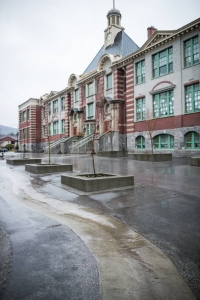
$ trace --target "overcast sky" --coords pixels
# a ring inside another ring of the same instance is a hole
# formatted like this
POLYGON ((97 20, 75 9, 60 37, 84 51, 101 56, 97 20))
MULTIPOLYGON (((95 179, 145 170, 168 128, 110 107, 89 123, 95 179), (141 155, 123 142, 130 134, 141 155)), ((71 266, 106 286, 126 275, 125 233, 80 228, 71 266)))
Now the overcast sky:
MULTIPOLYGON (((107 26, 107 13, 113 6, 113 0, 0 0, 0 124, 13 127, 18 127, 18 105, 32 97, 37 98, 51 91, 58 91, 64 89, 67 85, 69 76, 73 73, 82 74, 88 65, 104 43, 104 30, 107 26)), ((125 31, 138 46, 142 46, 147 39, 147 27, 152 25, 158 29, 169 30, 177 29, 200 17, 200 0, 150 0, 116 0, 116 8, 120 10, 122 15, 122 26, 125 27, 125 31)))

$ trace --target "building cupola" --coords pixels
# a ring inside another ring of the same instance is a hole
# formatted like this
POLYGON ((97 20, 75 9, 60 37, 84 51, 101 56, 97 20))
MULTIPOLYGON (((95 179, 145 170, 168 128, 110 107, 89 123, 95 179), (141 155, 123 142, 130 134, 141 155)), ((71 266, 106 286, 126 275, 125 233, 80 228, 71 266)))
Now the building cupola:
POLYGON ((116 37, 118 33, 124 29, 121 25, 121 16, 122 18, 121 12, 117 9, 115 7, 115 0, 113 0, 113 8, 108 12, 107 16, 108 22, 108 26, 105 30, 104 41, 104 48, 106 48, 114 43, 116 37))

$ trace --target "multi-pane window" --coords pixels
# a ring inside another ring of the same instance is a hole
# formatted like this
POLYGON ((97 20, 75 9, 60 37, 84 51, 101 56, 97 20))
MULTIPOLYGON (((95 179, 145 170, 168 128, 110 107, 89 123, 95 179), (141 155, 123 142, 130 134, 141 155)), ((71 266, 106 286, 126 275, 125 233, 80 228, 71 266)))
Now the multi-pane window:
POLYGON ((172 135, 164 134, 160 134, 162 135, 158 135, 153 138, 153 141, 154 149, 170 149, 174 148, 174 137, 172 135))
POLYGON ((93 103, 89 103, 91 104, 88 104, 88 117, 93 117, 94 113, 93 112, 93 103))
POLYGON ((64 111, 65 109, 65 97, 61 97, 61 111, 64 111))
POLYGON ((97 83, 97 93, 100 93, 100 80, 98 78, 97 83))
POLYGON ((61 132, 64 133, 65 133, 65 120, 61 120, 61 132))
POLYGON ((49 123, 48 126, 48 135, 51 136, 51 123, 49 123))
POLYGON ((145 60, 143 60, 137 63, 136 64, 136 84, 139 84, 145 82, 145 60))
POLYGON ((146 113, 145 98, 139 98, 141 99, 137 99, 136 102, 136 120, 139 121, 144 120, 146 117, 146 113))
POLYGON ((112 74, 110 74, 106 76, 106 89, 111 89, 112 87, 112 74))
POLYGON ((56 122, 53 122, 53 135, 60 133, 58 131, 58 121, 54 121, 56 122))
POLYGON ((184 66, 187 67, 194 65, 198 63, 199 63, 199 45, 198 36, 196 36, 184 42, 184 66))
POLYGON ((28 127, 28 138, 30 138, 30 127, 28 127))
POLYGON ((23 139, 26 139, 26 129, 23 129, 23 139))
POLYGON ((54 100, 53 103, 53 113, 57 113, 58 111, 58 100, 54 100))
POLYGON ((84 106, 83 109, 83 117, 86 118, 86 106, 84 106))
POLYGON ((88 86, 88 96, 92 96, 93 94, 93 83, 89 83, 88 86))
POLYGON ((199 112, 200 110, 200 84, 198 83, 196 84, 195 84, 185 87, 185 111, 186 113, 199 112))
POLYGON ((136 148, 139 149, 144 149, 145 147, 145 138, 142 136, 138 136, 136 139, 136 148))
POLYGON ((27 121, 26 120, 26 111, 24 111, 23 114, 23 122, 27 121))
POLYGON ((74 113, 74 121, 77 121, 77 113, 74 113))
POLYGON ((74 91, 74 102, 78 102, 79 100, 79 90, 78 89, 74 91))
POLYGON ((51 115, 51 103, 48 103, 48 114, 51 115))
POLYGON ((188 132, 187 135, 186 133, 184 138, 185 142, 185 148, 187 149, 191 149, 200 148, 200 135, 196 132, 192 131, 194 132, 188 132))
POLYGON ((153 55, 152 63, 153 65, 153 78, 155 78, 169 73, 173 71, 173 48, 172 47, 165 49, 165 50, 155 54, 156 55, 153 55))
POLYGON ((24 122, 23 121, 23 113, 20 113, 20 123, 24 122))
POLYGON ((86 131, 88 136, 89 135, 93 133, 94 133, 95 128, 94 124, 87 124, 86 131))
POLYGON ((42 110, 43 118, 44 120, 45 118, 45 108, 44 106, 42 110))
POLYGON ((30 109, 28 109, 27 112, 27 120, 30 120, 30 109))
POLYGON ((168 91, 154 95, 153 96, 153 116, 154 118, 168 116, 174 115, 174 94, 173 90, 169 91, 168 91))
POLYGON ((42 134, 44 138, 46 135, 46 126, 43 126, 43 129, 42 134))

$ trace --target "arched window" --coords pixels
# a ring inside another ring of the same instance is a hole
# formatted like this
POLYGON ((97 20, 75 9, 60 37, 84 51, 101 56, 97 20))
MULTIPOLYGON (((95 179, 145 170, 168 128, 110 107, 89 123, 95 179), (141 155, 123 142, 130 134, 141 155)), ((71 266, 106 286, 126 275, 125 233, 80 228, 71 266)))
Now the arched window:
POLYGON ((185 148, 187 149, 191 149, 200 148, 200 135, 196 132, 192 131, 185 134, 184 141, 185 139, 185 148))
POLYGON ((171 135, 165 134, 161 134, 156 136, 153 138, 153 143, 154 149, 170 149, 174 148, 174 137, 171 135))
POLYGON ((110 105, 107 103, 105 106, 105 113, 110 113, 110 105))
POLYGON ((144 149, 145 147, 145 138, 142 136, 138 136, 136 139, 136 148, 139 149, 144 149))

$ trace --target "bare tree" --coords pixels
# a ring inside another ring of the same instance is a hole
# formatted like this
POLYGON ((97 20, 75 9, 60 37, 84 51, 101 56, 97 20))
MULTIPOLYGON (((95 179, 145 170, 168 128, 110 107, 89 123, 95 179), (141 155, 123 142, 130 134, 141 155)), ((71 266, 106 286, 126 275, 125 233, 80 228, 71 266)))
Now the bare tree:
POLYGON ((45 126, 47 127, 46 133, 47 132, 48 148, 48 163, 50 166, 51 161, 51 157, 49 156, 51 156, 50 145, 50 139, 49 124, 51 124, 55 119, 59 119, 58 118, 56 115, 52 115, 51 121, 49 123, 47 118, 47 122, 45 122, 45 126))
POLYGON ((157 118, 153 118, 153 114, 152 113, 149 109, 148 107, 146 110, 146 121, 145 119, 147 126, 147 130, 149 134, 151 145, 151 152, 153 156, 154 147, 153 144, 153 133, 154 133, 157 121, 157 118))
POLYGON ((103 122, 104 118, 104 101, 106 100, 102 96, 100 100, 96 102, 95 110, 96 112, 95 116, 96 118, 94 124, 94 128, 92 140, 91 145, 91 151, 92 161, 93 167, 94 177, 98 177, 97 176, 95 168, 95 162, 94 157, 95 151, 94 146, 94 142, 97 132, 97 127, 101 128, 100 127, 101 122, 103 122))

